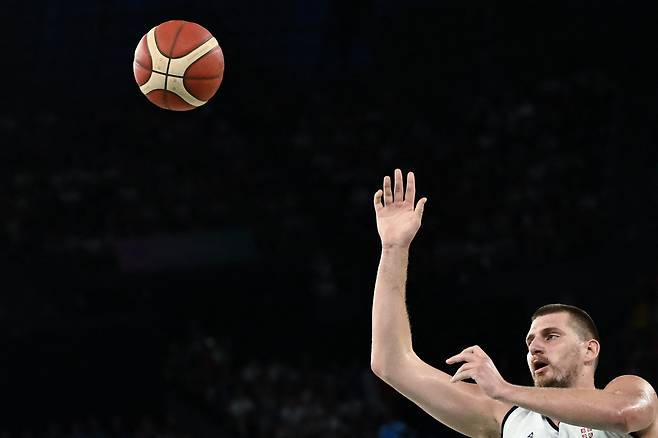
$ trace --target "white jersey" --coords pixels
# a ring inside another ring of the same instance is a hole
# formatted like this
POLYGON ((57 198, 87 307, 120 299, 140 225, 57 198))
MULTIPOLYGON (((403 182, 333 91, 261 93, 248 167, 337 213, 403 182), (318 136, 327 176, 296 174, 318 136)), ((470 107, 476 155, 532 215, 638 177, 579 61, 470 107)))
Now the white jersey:
POLYGON ((507 413, 503 419, 502 426, 502 434, 501 438, 636 438, 636 434, 628 434, 605 431, 572 425, 562 422, 558 426, 551 419, 540 414, 520 407, 514 406, 507 413))

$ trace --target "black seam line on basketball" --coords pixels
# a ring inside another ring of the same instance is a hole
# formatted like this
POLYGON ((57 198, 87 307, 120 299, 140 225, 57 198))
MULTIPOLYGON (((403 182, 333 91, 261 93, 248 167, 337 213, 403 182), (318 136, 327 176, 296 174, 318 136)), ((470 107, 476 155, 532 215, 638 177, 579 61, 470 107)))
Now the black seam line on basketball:
MULTIPOLYGON (((197 46, 198 47, 199 47, 211 40, 213 37, 211 33, 208 38, 197 46)), ((220 48, 218 44, 217 46, 212 47, 212 49, 207 52, 202 56, 204 56, 213 51, 220 48)), ((187 54, 179 57, 171 58, 172 59, 179 59, 183 58, 189 54, 187 54)))
POLYGON ((154 70, 151 70, 152 73, 154 73, 167 76, 168 77, 170 76, 175 78, 187 80, 208 80, 217 79, 222 77, 222 75, 208 76, 183 76, 171 74, 169 74, 154 70))
MULTIPOLYGON (((183 27, 185 26, 186 22, 182 21, 175 35, 170 49, 169 54, 172 54, 177 40, 183 27)), ((172 58, 170 57, 169 56, 165 78, 164 89, 167 90, 167 79, 168 81, 169 70, 172 58)))
MULTIPOLYGON (((149 68, 145 66, 136 60, 134 60, 135 64, 144 69, 152 73, 156 73, 164 75, 167 75, 179 78, 185 78, 182 76, 166 73, 168 72, 163 72, 149 68)), ((201 77, 203 76, 197 77, 187 77, 187 79, 214 79, 222 77, 222 75, 215 75, 217 76, 201 77)), ((221 48, 218 46, 214 46, 211 50, 207 52, 200 58, 195 61, 195 63, 200 59, 213 52, 221 48)), ((184 55, 183 57, 175 58, 168 58, 168 66, 172 59, 180 59, 188 55, 184 55)), ((157 40, 156 43, 157 46, 157 40)))

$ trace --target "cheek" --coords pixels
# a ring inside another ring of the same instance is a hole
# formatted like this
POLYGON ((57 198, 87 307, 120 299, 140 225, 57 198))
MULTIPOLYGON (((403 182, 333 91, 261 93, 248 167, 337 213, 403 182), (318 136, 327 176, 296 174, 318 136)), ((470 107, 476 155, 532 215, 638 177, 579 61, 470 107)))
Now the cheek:
POLYGON ((564 351, 560 353, 558 363, 560 364, 560 368, 570 368, 577 364, 579 360, 579 352, 576 350, 570 350, 568 351, 564 351))

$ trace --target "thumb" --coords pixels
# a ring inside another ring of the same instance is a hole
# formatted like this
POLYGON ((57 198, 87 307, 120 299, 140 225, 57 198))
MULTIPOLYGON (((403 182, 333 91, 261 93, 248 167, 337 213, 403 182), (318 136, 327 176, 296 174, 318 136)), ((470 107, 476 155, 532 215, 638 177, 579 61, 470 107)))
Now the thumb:
POLYGON ((427 202, 427 198, 426 197, 422 197, 418 202, 415 209, 415 212, 421 219, 424 211, 425 203, 427 202))

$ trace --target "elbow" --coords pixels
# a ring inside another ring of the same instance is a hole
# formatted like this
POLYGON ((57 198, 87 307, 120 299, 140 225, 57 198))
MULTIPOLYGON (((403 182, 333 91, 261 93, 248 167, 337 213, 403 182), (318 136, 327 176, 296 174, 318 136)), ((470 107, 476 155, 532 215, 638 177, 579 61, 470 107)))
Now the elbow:
POLYGON ((371 361, 370 366, 373 373, 383 381, 390 385, 394 385, 397 378, 405 369, 408 362, 405 357, 400 357, 393 359, 389 357, 382 357, 373 354, 371 357, 371 361))
POLYGON ((611 422, 614 430, 623 433, 629 433, 632 421, 630 412, 624 409, 616 409, 611 415, 611 422))
POLYGON ((383 381, 387 381, 388 377, 388 373, 387 368, 385 364, 385 361, 380 358, 373 356, 371 358, 370 366, 373 373, 383 381))
POLYGON ((621 409, 616 413, 616 425, 618 425, 618 429, 623 433, 629 434, 644 429, 650 425, 651 421, 648 417, 647 413, 645 409, 640 409, 633 407, 621 409))

